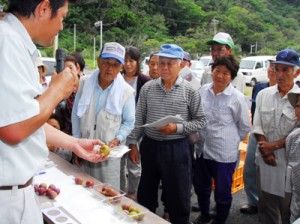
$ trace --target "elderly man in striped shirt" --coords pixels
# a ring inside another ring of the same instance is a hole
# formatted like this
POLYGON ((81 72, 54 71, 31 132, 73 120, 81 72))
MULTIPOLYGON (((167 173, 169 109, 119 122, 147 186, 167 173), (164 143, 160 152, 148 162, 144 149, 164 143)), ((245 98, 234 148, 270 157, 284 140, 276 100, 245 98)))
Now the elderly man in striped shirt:
MULTIPOLYGON (((143 86, 137 106, 135 128, 129 136, 127 140, 131 149, 136 148, 136 144, 139 138, 143 137, 140 147, 142 169, 142 173, 138 191, 138 202, 145 206, 153 212, 155 212, 157 204, 158 187, 161 180, 165 196, 165 203, 169 210, 171 223, 178 224, 189 224, 190 200, 191 176, 191 155, 189 151, 189 147, 188 136, 193 133, 201 129, 205 126, 205 119, 199 92, 193 89, 190 83, 178 76, 180 69, 180 64, 183 57, 183 50, 178 46, 174 44, 163 44, 158 54, 159 58, 159 72, 161 77, 155 80, 151 80, 143 86), (180 123, 170 123, 159 128, 141 127, 142 125, 154 122, 168 115, 180 115, 184 120, 180 123)), ((130 153, 133 162, 139 163, 139 155, 136 153, 130 153)))

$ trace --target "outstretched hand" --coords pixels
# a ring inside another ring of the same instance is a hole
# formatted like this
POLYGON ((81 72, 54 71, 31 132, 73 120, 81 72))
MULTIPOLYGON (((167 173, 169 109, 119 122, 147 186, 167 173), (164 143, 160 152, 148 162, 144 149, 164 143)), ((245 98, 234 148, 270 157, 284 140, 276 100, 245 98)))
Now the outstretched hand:
MULTIPOLYGON (((99 140, 89 139, 77 139, 77 144, 74 146, 73 151, 77 156, 83 159, 94 163, 106 161, 109 158, 106 156, 101 155, 98 150, 94 150, 94 146, 99 145, 103 145, 104 143, 99 140)), ((78 165, 80 164, 75 163, 78 165)))

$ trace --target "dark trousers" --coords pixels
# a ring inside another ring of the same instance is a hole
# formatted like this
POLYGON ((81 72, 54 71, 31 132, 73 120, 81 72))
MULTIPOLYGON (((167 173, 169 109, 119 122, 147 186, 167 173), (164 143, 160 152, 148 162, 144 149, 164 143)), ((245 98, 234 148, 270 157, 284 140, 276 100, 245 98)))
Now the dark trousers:
POLYGON ((189 144, 187 138, 167 141, 159 141, 153 140, 145 136, 141 143, 140 148, 142 172, 137 195, 138 202, 146 207, 151 211, 155 213, 157 205, 158 195, 158 189, 160 181, 162 182, 162 189, 164 193, 164 199, 170 215, 171 223, 176 224, 189 224, 190 202, 191 176, 191 155, 189 149, 189 144))
POLYGON ((232 188, 232 177, 235 168, 236 162, 230 163, 223 163, 211 160, 204 159, 202 154, 202 156, 196 159, 195 165, 194 176, 194 181, 195 191, 197 195, 201 213, 202 215, 209 217, 210 199, 212 188, 212 177, 215 182, 215 190, 214 194, 216 205, 216 212, 217 212, 215 220, 217 224, 221 224, 225 223, 228 217, 232 201, 231 186, 232 188))

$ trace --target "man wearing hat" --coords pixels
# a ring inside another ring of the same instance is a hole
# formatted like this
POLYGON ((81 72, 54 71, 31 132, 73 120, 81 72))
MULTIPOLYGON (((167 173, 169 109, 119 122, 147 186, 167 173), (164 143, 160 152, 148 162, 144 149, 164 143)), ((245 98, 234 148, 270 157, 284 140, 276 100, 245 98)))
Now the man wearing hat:
POLYGON ((185 79, 190 82, 193 88, 197 90, 201 87, 200 79, 197 78, 193 73, 193 72, 190 67, 192 66, 192 64, 191 60, 190 55, 188 52, 184 51, 184 55, 183 60, 182 60, 180 65, 182 69, 181 68, 180 75, 183 79, 185 79))
POLYGON ((158 188, 161 180, 164 193, 165 203, 169 211, 171 223, 178 224, 189 224, 191 177, 191 155, 189 149, 188 135, 199 130, 205 126, 205 119, 201 103, 201 99, 199 93, 193 89, 189 82, 183 79, 179 76, 180 64, 183 58, 183 49, 174 44, 163 44, 158 55, 159 57, 159 68, 160 78, 147 82, 142 88, 137 106, 135 128, 129 136, 127 140, 130 148, 136 148, 137 141, 143 136, 140 146, 142 173, 138 191, 138 202, 145 206, 152 212, 156 212, 158 188), (180 115, 183 121, 171 122, 167 124, 150 127, 140 127, 143 125, 152 123, 169 115, 180 115))
POLYGON ((292 192, 291 201, 290 211, 291 211, 290 223, 294 223, 295 220, 300 221, 300 164, 300 154, 299 152, 300 146, 300 94, 300 88, 299 90, 288 92, 288 99, 291 104, 294 108, 295 114, 297 118, 298 122, 297 128, 291 132, 288 136, 286 140, 286 155, 288 163, 288 172, 286 173, 291 173, 291 175, 287 175, 286 183, 291 185, 292 192))
MULTIPOLYGON (((230 55, 232 54, 232 50, 234 46, 234 43, 231 37, 228 33, 220 32, 214 36, 212 40, 208 41, 207 44, 211 46, 210 50, 213 61, 219 56, 222 55, 230 55)), ((243 74, 239 71, 236 77, 232 82, 233 86, 238 90, 243 93, 244 93, 245 83, 243 74)), ((201 80, 201 85, 203 86, 204 84, 211 83, 212 81, 212 75, 211 66, 210 66, 204 70, 203 76, 201 80)))
POLYGON ((38 67, 39 77, 40 80, 39 80, 43 88, 43 90, 46 90, 48 87, 50 81, 49 79, 47 80, 45 76, 46 73, 47 75, 48 70, 48 66, 44 64, 41 58, 42 57, 37 57, 36 60, 36 66, 38 67))
MULTIPOLYGON (((99 70, 96 70, 91 76, 81 79, 76 95, 72 112, 72 125, 73 135, 77 137, 94 138, 99 138, 110 147, 112 147, 124 144, 127 137, 134 127, 135 115, 135 98, 133 88, 128 85, 120 73, 124 64, 125 48, 117 42, 109 42, 104 45, 100 54, 97 60, 99 70)), ((83 162, 83 170, 92 176, 103 182, 113 185, 115 188, 120 189, 120 159, 109 160, 102 163, 93 164, 87 161, 82 161, 78 157, 75 161, 78 166, 81 166, 83 162)))
MULTIPOLYGON (((257 208, 258 200, 258 196, 256 178, 256 172, 255 155, 257 146, 257 142, 255 137, 253 133, 250 133, 247 146, 247 151, 244 165, 243 176, 244 184, 244 188, 247 198, 247 203, 240 208, 240 212, 246 214, 256 214, 258 210, 257 208)), ((254 87, 253 86, 251 101, 252 102, 251 106, 252 124, 253 122, 255 113, 256 103, 256 98, 258 93, 262 90, 268 87, 276 85, 275 64, 271 63, 276 60, 275 56, 269 61, 267 72, 269 80, 270 81, 261 83, 256 83, 254 87)))
POLYGON ((299 65, 299 56, 297 52, 291 49, 285 49, 278 53, 274 62, 277 85, 265 89, 259 92, 256 99, 256 108, 253 126, 253 132, 258 143, 258 149, 256 155, 258 189, 259 193, 259 200, 258 204, 259 216, 262 223, 289 223, 290 211, 289 207, 291 196, 291 190, 286 188, 286 184, 287 161, 285 153, 286 138, 291 131, 296 127, 297 119, 295 116, 293 107, 288 100, 288 93, 296 90, 300 87, 294 84, 294 75, 299 65))

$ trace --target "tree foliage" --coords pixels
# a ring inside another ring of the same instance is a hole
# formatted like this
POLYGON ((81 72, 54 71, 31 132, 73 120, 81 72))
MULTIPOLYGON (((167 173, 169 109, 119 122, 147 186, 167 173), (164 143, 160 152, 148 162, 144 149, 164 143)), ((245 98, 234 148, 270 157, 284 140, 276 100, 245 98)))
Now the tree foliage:
MULTIPOLYGON (((99 42, 100 36, 99 27, 95 27, 95 22, 103 21, 103 42, 116 41, 126 46, 133 45, 139 48, 144 56, 153 51, 157 51, 162 43, 175 43, 181 46, 195 58, 205 54, 209 54, 209 47, 205 44, 217 32, 222 31, 230 33, 236 45, 235 53, 241 55, 248 55, 254 45, 257 50, 254 54, 273 54, 284 48, 293 48, 300 52, 300 37, 299 33, 300 25, 300 0, 174 0, 151 0, 147 1, 137 0, 78 0, 69 7, 69 14, 64 23, 64 29, 59 35, 59 45, 70 51, 74 50, 73 36, 74 32, 74 24, 76 24, 76 50, 80 51, 89 57, 93 54, 94 39, 96 41, 97 55, 99 51, 99 42)), ((7 0, 0 0, 0 5, 7 6, 7 0)), ((51 52, 46 50, 47 55, 51 52)))

